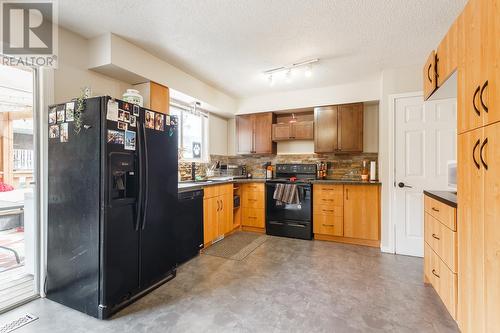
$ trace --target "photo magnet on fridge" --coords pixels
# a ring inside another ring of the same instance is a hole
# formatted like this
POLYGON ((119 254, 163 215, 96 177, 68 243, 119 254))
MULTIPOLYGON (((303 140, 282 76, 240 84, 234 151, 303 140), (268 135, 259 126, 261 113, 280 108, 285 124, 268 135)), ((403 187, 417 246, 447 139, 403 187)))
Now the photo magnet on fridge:
POLYGON ((123 130, 127 130, 128 128, 128 127, 127 123, 119 121, 118 122, 118 129, 123 130))
POLYGON ((124 133, 123 131, 109 130, 108 128, 107 137, 107 141, 108 143, 119 144, 124 144, 124 133))
POLYGON ((130 126, 132 127, 136 127, 136 118, 137 120, 136 116, 131 115, 130 118, 130 126))
POLYGON ((127 111, 130 111, 130 104, 126 102, 124 102, 123 105, 123 109, 127 111))
POLYGON ((51 125, 49 128, 49 138, 54 139, 59 137, 59 125, 51 125))
POLYGON ((57 108, 55 107, 53 107, 49 109, 49 116, 48 121, 49 125, 52 125, 57 123, 57 108))
POLYGON ((130 112, 126 111, 124 112, 123 113, 123 121, 129 123, 130 121, 130 112))
POLYGON ((155 113, 152 111, 146 111, 145 116, 145 127, 150 129, 154 129, 155 117, 155 113))
POLYGON ((132 131, 127 131, 129 130, 125 131, 125 140, 124 149, 127 150, 135 150, 136 144, 136 133, 132 131))
POLYGON ((60 138, 60 142, 68 142, 69 137, 68 128, 68 123, 64 123, 60 124, 60 129, 59 134, 60 138))
POLYGON ((108 100, 107 110, 107 114, 106 116, 107 120, 114 121, 118 121, 119 116, 118 113, 119 113, 118 108, 118 104, 116 101, 112 100, 108 100))
POLYGON ((139 116, 140 108, 139 106, 134 104, 133 107, 133 115, 135 116, 139 116))
POLYGON ((120 121, 124 121, 124 115, 125 111, 121 109, 119 109, 118 112, 118 120, 120 121))
POLYGON ((68 102, 70 103, 66 103, 66 121, 69 122, 74 121, 74 117, 75 103, 73 102, 68 102))
POLYGON ((65 106, 63 105, 57 107, 57 122, 60 123, 64 122, 65 120, 65 106))
POLYGON ((160 131, 164 131, 164 115, 159 113, 157 113, 155 117, 155 129, 160 131))

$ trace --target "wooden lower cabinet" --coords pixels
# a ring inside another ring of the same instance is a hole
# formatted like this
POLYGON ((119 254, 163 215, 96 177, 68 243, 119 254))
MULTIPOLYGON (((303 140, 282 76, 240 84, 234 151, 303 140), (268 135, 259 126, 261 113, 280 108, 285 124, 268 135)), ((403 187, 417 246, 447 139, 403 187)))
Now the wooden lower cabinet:
POLYGON ((380 187, 371 185, 344 185, 344 236, 347 237, 377 241, 380 241, 380 187))
POLYGON ((313 230, 315 239, 335 241, 376 247, 380 246, 380 186, 376 185, 339 185, 313 184, 313 230))
POLYGON ((242 211, 241 220, 241 225, 243 230, 251 231, 264 232, 265 230, 265 183, 246 183, 241 185, 241 207, 242 211))
POLYGON ((209 186, 204 189, 205 193, 204 202, 204 241, 205 247, 209 245, 215 240, 233 231, 233 203, 232 184, 224 184, 226 185, 213 186, 209 186))

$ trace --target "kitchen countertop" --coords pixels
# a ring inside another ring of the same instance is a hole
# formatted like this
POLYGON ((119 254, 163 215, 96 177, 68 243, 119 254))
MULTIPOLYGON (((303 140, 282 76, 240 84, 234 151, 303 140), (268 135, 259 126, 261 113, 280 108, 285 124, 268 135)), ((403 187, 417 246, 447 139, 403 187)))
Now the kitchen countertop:
POLYGON ((456 192, 448 191, 424 191, 424 194, 432 198, 452 207, 457 208, 457 196, 456 192))
MULTIPOLYGON (((245 179, 221 180, 194 182, 189 181, 183 182, 178 183, 178 192, 180 193, 197 190, 201 189, 208 186, 227 184, 234 183, 265 183, 267 179, 261 178, 249 178, 245 179)), ((327 184, 350 185, 381 185, 381 183, 377 181, 373 182, 372 181, 350 180, 315 180, 310 183, 315 184, 327 184)))

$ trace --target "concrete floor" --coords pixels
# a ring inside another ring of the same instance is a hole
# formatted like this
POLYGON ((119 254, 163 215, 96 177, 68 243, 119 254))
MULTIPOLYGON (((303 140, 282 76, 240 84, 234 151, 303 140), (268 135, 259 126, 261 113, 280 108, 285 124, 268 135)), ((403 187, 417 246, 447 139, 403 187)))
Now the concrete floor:
POLYGON ((235 261, 204 255, 199 256, 181 267, 176 278, 128 307, 107 321, 100 321, 45 299, 36 300, 0 317, 0 324, 15 316, 27 312, 37 315, 41 318, 15 333, 30 332, 44 333, 69 332, 73 333, 87 332, 272 332, 458 332, 457 327, 432 288, 422 284, 423 262, 420 258, 382 254, 378 249, 318 241, 307 241, 273 237, 263 244, 243 261, 235 261))

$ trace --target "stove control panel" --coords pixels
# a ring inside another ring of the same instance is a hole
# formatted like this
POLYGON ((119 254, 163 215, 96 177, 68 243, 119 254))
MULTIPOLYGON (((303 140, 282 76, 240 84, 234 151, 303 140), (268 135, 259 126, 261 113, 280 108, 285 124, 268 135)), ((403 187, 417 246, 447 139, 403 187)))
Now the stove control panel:
POLYGON ((317 168, 316 164, 277 164, 276 167, 276 173, 281 174, 307 174, 316 175, 317 169, 317 168))

